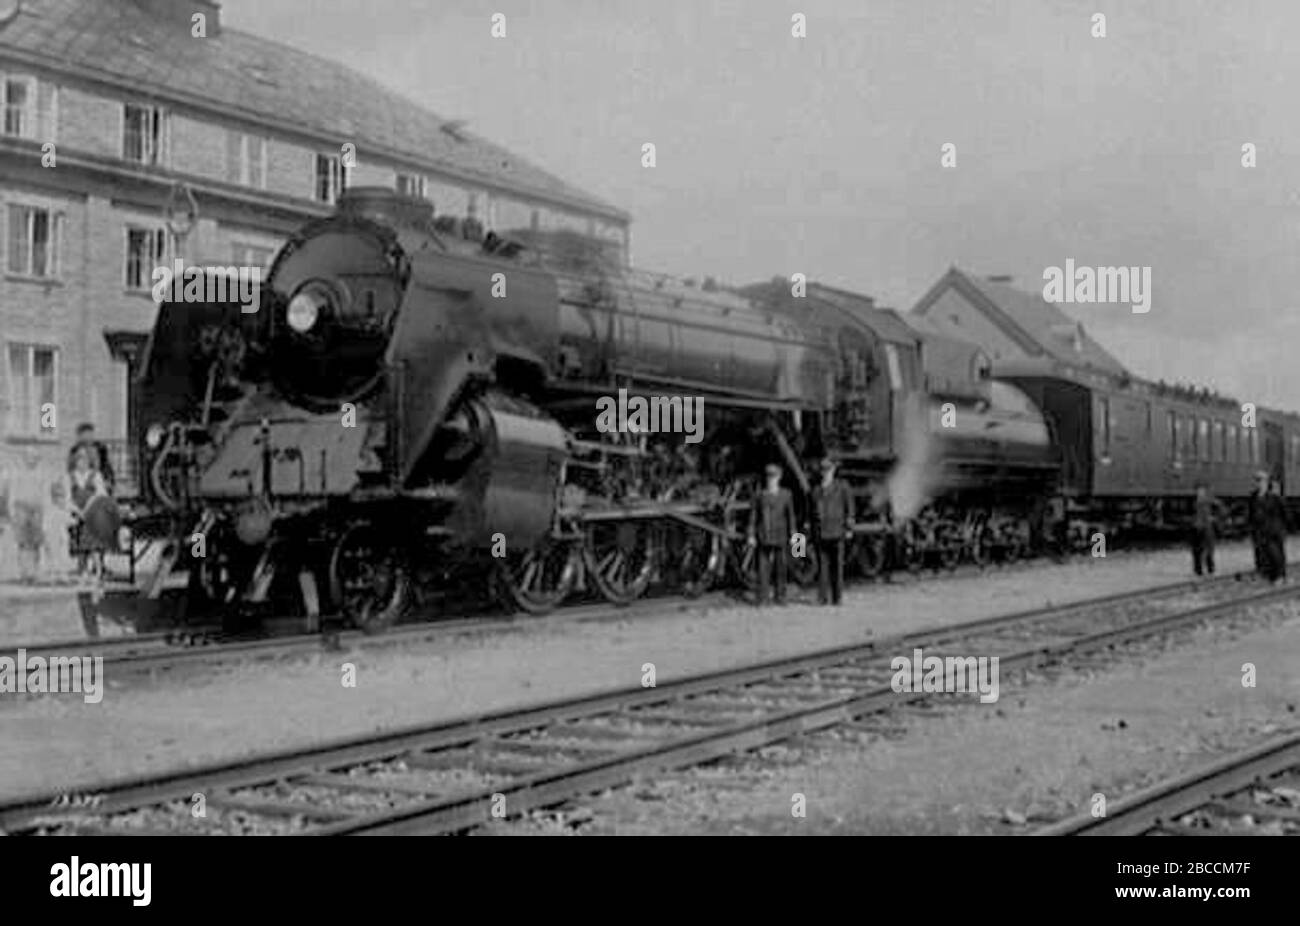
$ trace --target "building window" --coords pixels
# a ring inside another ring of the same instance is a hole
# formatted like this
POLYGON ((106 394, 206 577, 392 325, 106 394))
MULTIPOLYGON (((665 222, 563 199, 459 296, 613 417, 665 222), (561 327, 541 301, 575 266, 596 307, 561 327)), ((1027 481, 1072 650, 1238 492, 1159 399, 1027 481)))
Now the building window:
POLYGON ((32 138, 36 136, 36 81, 28 77, 6 77, 3 81, 3 131, 5 135, 17 137, 32 138))
POLYGON ((1238 436, 1236 426, 1229 423, 1226 427, 1227 437, 1226 435, 1227 452, 1229 461, 1235 463, 1239 461, 1238 436))
POLYGON ((15 204, 10 204, 8 208, 6 269, 9 273, 34 278, 54 278, 59 274, 59 246, 62 236, 63 216, 46 208, 15 204))
POLYGON ((1177 461, 1179 457, 1179 436, 1178 419, 1175 412, 1169 411, 1167 415, 1169 457, 1170 461, 1177 461))
POLYGON ((1218 456, 1217 458, 1219 462, 1226 462, 1227 458, 1227 448, 1226 433, 1224 423, 1216 420, 1213 424, 1214 441, 1214 445, 1218 447, 1218 456))
POLYGON ((266 189, 267 140, 262 137, 232 131, 227 134, 227 166, 226 179, 231 182, 259 189, 266 189))
POLYGON ((123 158, 131 162, 154 166, 165 166, 164 150, 166 146, 167 120, 165 111, 159 107, 124 103, 123 134, 123 158))
POLYGON ((9 429, 12 434, 31 437, 55 435, 55 416, 49 413, 57 408, 57 348, 37 345, 10 343, 7 352, 7 374, 9 386, 9 429))
POLYGON ((396 189, 398 193, 418 199, 427 199, 427 179, 422 175, 399 173, 396 176, 396 189))
POLYGON ((1259 456, 1259 449, 1258 430, 1250 427, 1248 440, 1249 454, 1249 459, 1252 464, 1258 462, 1259 456))
POLYGON ((268 271, 275 252, 274 248, 248 244, 234 243, 233 248, 233 260, 237 266, 261 268, 264 272, 268 271))
POLYGON ((334 204, 346 186, 346 175, 339 156, 317 154, 315 161, 315 197, 317 201, 334 204))
POLYGON ((1210 441, 1210 423, 1208 419, 1202 418, 1198 420, 1198 456, 1201 461, 1206 462, 1210 461, 1212 457, 1212 449, 1210 441))
POLYGON ((1099 436, 1100 440, 1099 445, 1103 456, 1109 456, 1111 447, 1110 418, 1110 405, 1108 397, 1099 397, 1097 407, 1099 436))
POLYGON ((161 229, 152 229, 129 227, 127 231, 125 269, 125 285, 128 290, 151 290, 153 272, 156 267, 165 263, 166 245, 166 232, 161 229))
POLYGON ((1145 402, 1145 435, 1149 440, 1153 435, 1153 412, 1151 402, 1145 402))

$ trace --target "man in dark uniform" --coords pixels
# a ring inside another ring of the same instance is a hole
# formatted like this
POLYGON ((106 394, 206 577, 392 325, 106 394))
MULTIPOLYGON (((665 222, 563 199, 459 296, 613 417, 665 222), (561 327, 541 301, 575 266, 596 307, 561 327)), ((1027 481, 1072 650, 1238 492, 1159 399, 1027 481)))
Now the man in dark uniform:
POLYGON ((1264 579, 1271 579, 1271 565, 1266 554, 1265 507, 1264 502, 1268 488, 1268 474, 1264 471, 1258 471, 1255 475, 1256 485, 1248 500, 1248 514, 1254 557, 1255 571, 1264 579))
POLYGON ((765 468, 766 486, 754 499, 749 522, 749 543, 757 546, 758 588, 758 605, 767 601, 769 582, 775 585, 775 600, 777 604, 785 604, 787 565, 787 547, 795 530, 795 517, 791 493, 781 486, 782 470, 777 464, 770 464, 765 468))
POLYGON ((847 486, 836 478, 836 463, 827 457, 820 463, 821 481, 812 491, 812 532, 818 553, 819 603, 840 605, 842 600, 845 544, 852 532, 853 512, 852 496, 847 486))
POLYGON ((1285 542, 1287 529, 1285 503, 1282 495, 1280 479, 1271 478, 1262 504, 1265 554, 1269 564, 1269 578, 1275 583, 1285 581, 1287 571, 1285 542))
POLYGON ((89 452, 92 466, 102 477, 109 495, 114 493, 114 474, 110 461, 107 447, 96 439, 94 424, 83 422, 76 429, 76 442, 68 452, 67 471, 72 474, 77 451, 83 447, 89 452))
POLYGON ((1215 557, 1216 525, 1223 508, 1222 504, 1209 493, 1207 486, 1203 483, 1197 483, 1192 534, 1191 541, 1194 569, 1197 576, 1207 573, 1212 576, 1215 572, 1215 557))

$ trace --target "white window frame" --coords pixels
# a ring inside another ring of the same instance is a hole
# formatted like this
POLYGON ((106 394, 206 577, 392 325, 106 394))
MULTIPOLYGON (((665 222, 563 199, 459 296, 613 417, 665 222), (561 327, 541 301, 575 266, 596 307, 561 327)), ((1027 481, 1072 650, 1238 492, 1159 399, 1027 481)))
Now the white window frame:
MULTIPOLYGON (((428 179, 426 175, 419 173, 414 173, 402 171, 396 171, 395 188, 398 192, 402 192, 401 187, 401 182, 403 178, 413 181, 416 188, 414 196, 421 200, 428 200, 428 179)), ((409 191, 406 195, 412 195, 409 191)))
POLYGON ((0 73, 0 134, 9 137, 31 139, 37 138, 39 117, 38 102, 39 87, 36 78, 30 75, 0 73), (24 84, 27 92, 27 100, 22 111, 22 121, 17 132, 9 132, 7 128, 10 104, 8 102, 8 87, 11 82, 24 84))
POLYGON ((886 365, 889 377, 891 391, 897 392, 902 390, 904 386, 900 360, 896 344, 885 344, 886 365))
POLYGON ((164 266, 168 263, 169 237, 167 231, 161 226, 128 223, 124 228, 124 239, 123 287, 128 292, 151 292, 153 285, 153 269, 160 265, 164 266), (153 236, 155 248, 159 253, 154 256, 154 263, 141 267, 141 285, 133 286, 130 279, 131 261, 131 232, 143 232, 153 236))
POLYGON ((58 439, 57 420, 59 385, 60 351, 57 345, 16 340, 4 341, 4 365, 6 377, 7 432, 15 436, 27 438, 58 439), (33 376, 34 360, 36 351, 49 351, 52 356, 52 375, 53 387, 51 401, 56 410, 56 428, 43 428, 40 423, 42 415, 39 407, 34 410, 28 410, 26 418, 22 417, 16 401, 18 377, 12 367, 11 358, 12 351, 15 347, 27 349, 27 368, 24 376, 30 380, 33 376))
POLYGON ((265 136, 239 132, 234 132, 239 138, 239 158, 236 173, 237 177, 236 181, 241 185, 262 190, 267 189, 267 176, 269 139, 265 136), (250 157, 250 149, 253 142, 260 142, 260 158, 256 160, 260 171, 259 182, 253 183, 252 170, 254 159, 250 157))
POLYGON ((4 253, 2 266, 5 275, 32 280, 60 280, 62 273, 62 240, 66 214, 50 205, 24 200, 15 200, 5 203, 2 229, 4 253), (10 241, 8 237, 11 224, 10 211, 14 209, 27 209, 32 215, 27 224, 27 267, 19 269, 11 268, 9 264, 10 241), (48 215, 48 228, 46 271, 43 275, 34 273, 34 240, 35 222, 34 215, 38 210, 48 215))
POLYGON ((165 107, 149 103, 123 102, 120 111, 120 129, 119 134, 121 159, 133 164, 156 167, 169 167, 170 137, 170 113, 165 107), (151 115, 157 114, 158 126, 157 151, 153 150, 154 142, 151 132, 147 132, 141 143, 141 151, 142 159, 134 159, 127 154, 127 110, 130 108, 142 109, 151 115))
POLYGON ((332 205, 336 204, 340 195, 347 187, 347 178, 341 155, 337 154, 316 152, 313 160, 312 197, 314 201, 332 205), (326 160, 329 166, 328 189, 329 197, 322 199, 319 194, 321 177, 320 167, 322 158, 326 160))

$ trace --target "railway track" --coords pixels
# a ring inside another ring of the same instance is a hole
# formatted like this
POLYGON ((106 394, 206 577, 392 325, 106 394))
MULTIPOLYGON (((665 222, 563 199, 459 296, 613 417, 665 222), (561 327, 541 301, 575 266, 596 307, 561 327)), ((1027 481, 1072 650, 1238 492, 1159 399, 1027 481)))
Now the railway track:
POLYGON ((839 724, 871 728, 871 716, 910 701, 974 696, 893 691, 891 658, 926 646, 934 656, 998 655, 1002 670, 1029 668, 1091 653, 1294 597, 1300 588, 1284 586, 1246 595, 1239 585, 1235 595, 1220 595, 1224 588, 1188 590, 1181 600, 1166 589, 1128 594, 1008 615, 687 678, 653 688, 635 688, 248 758, 235 762, 116 782, 79 794, 38 794, 0 804, 0 829, 13 834, 420 834, 461 832, 628 782, 639 775, 699 764, 839 724), (194 814, 200 795, 204 816, 194 814))
MULTIPOLYGON (((225 639, 211 628, 194 628, 178 631, 50 641, 0 648, 0 656, 17 660, 18 649, 25 650, 28 661, 35 657, 101 657, 117 677, 215 665, 254 659, 270 660, 329 651, 350 651, 419 644, 452 635, 471 632, 507 633, 534 626, 577 621, 597 622, 630 618, 674 608, 704 608, 739 603, 730 590, 718 590, 693 599, 670 596, 647 597, 621 607, 600 602, 572 604, 545 616, 484 614, 407 623, 375 636, 354 629, 248 638, 225 639)), ((1230 582, 1246 577, 1249 573, 1228 573, 1209 580, 1184 580, 1136 593, 1177 592, 1190 588, 1230 582)), ((961 566, 938 577, 939 582, 970 575, 975 567, 961 566)), ((1001 567, 1015 569, 1041 566, 1041 561, 1027 560, 1001 567)))
POLYGON ((1109 806, 1105 817, 1079 816, 1042 828, 1034 835, 1300 835, 1300 731, 1293 732, 1189 773, 1169 779, 1109 806))

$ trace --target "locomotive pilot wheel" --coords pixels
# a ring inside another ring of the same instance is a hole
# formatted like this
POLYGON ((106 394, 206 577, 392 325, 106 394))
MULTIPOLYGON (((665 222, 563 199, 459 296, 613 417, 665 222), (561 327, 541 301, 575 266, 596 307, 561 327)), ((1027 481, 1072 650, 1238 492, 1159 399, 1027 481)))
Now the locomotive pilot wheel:
POLYGON ((367 633, 377 633, 398 622, 410 605, 412 594, 411 571, 399 548, 381 535, 380 531, 370 524, 358 523, 346 530, 335 545, 330 561, 329 576, 332 601, 350 623, 367 633))

